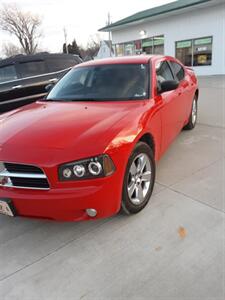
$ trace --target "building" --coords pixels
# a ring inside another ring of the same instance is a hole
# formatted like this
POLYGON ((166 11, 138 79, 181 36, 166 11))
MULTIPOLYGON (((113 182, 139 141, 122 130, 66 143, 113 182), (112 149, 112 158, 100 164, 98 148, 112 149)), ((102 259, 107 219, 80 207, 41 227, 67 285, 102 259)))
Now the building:
POLYGON ((112 33, 112 41, 115 51, 115 56, 131 55, 144 53, 151 54, 162 54, 174 56, 188 66, 192 66, 198 75, 208 75, 225 74, 225 0, 180 0, 140 12, 118 21, 99 30, 112 33))
POLYGON ((102 40, 100 44, 100 48, 96 57, 94 58, 96 59, 100 59, 110 57, 110 56, 113 57, 115 56, 113 47, 112 46, 112 42, 108 40, 102 40))

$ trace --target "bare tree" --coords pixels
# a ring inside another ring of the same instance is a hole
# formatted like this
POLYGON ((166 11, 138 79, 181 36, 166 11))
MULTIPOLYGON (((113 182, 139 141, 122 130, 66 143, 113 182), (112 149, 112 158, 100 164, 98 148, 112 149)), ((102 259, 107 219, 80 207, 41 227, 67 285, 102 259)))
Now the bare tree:
POLYGON ((81 47, 80 50, 81 55, 84 60, 89 59, 94 59, 94 58, 97 54, 100 48, 100 38, 99 34, 96 34, 89 37, 89 40, 86 47, 84 48, 81 47))
POLYGON ((41 20, 39 16, 34 15, 30 12, 21 11, 16 5, 3 5, 3 7, 0 11, 0 28, 5 31, 15 36, 18 40, 25 54, 33 54, 36 52, 38 45, 38 41, 41 35, 39 28, 41 24, 41 20))
POLYGON ((97 34, 91 35, 90 34, 89 39, 87 44, 87 48, 96 48, 100 47, 101 38, 99 34, 100 33, 95 33, 97 34))
POLYGON ((4 45, 3 43, 2 49, 2 53, 5 54, 3 55, 7 57, 14 56, 20 54, 24 53, 22 52, 24 51, 12 43, 6 43, 4 45))

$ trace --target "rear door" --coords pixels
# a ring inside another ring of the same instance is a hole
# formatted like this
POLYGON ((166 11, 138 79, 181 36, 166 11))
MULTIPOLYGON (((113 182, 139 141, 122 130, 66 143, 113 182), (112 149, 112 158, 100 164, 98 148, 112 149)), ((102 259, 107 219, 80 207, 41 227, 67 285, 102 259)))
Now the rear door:
POLYGON ((60 54, 62 55, 53 55, 46 58, 47 65, 50 72, 59 72, 66 71, 70 69, 74 66, 81 62, 81 60, 77 57, 73 55, 66 55, 60 54))
MULTIPOLYGON (((182 117, 180 116, 183 112, 182 104, 181 99, 181 92, 179 88, 172 91, 162 93, 158 92, 158 95, 161 99, 162 107, 161 111, 162 123, 162 140, 161 147, 163 153, 169 145, 180 131, 182 127, 181 122, 182 117)), ((170 66, 169 61, 165 59, 161 59, 156 64, 156 76, 157 84, 159 89, 162 82, 166 80, 174 80, 175 78, 170 66)))
POLYGON ((18 86, 21 86, 21 81, 18 76, 16 69, 16 64, 12 63, 14 64, 5 65, 0 67, 0 113, 2 113, 8 110, 9 110, 10 106, 15 102, 15 98, 17 98, 17 90, 18 86))
POLYGON ((188 74, 182 65, 180 64, 176 61, 171 61, 170 59, 170 65, 177 81, 179 81, 179 85, 178 89, 181 95, 181 100, 182 104, 181 108, 180 119, 181 125, 182 127, 189 117, 190 111, 191 111, 192 101, 193 99, 191 81, 188 74))
POLYGON ((46 79, 46 74, 48 74, 48 70, 46 64, 44 60, 39 59, 39 60, 26 61, 22 61, 18 63, 18 72, 21 78, 21 86, 18 87, 18 98, 22 97, 31 99, 33 96, 41 98, 45 95, 46 91, 45 92, 45 87, 48 82, 47 77, 46 79))

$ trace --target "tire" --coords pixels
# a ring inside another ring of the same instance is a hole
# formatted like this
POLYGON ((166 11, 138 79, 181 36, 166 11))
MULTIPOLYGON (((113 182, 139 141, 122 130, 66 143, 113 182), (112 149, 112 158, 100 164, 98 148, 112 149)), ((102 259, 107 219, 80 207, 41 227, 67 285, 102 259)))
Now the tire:
POLYGON ((121 207, 121 211, 127 215, 134 214, 139 212, 146 206, 150 199, 153 190, 155 179, 155 163, 153 153, 151 149, 147 144, 143 142, 139 142, 135 147, 128 161, 126 172, 124 177, 122 198, 121 207))
POLYGON ((188 123, 184 127, 185 130, 191 130, 195 127, 197 120, 197 114, 198 108, 197 97, 195 96, 193 100, 191 112, 188 123))

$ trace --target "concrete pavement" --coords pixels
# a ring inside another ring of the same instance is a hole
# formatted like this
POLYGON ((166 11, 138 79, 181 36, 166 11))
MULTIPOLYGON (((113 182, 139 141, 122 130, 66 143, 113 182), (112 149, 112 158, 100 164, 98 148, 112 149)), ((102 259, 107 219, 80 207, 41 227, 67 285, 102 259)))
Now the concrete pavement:
MULTIPOLYGON (((188 300, 225 300, 225 294, 225 147, 225 132, 221 108, 223 104, 221 99, 214 100, 221 105, 220 109, 214 108, 212 115, 207 111, 212 100, 209 96, 207 78, 201 82, 203 86, 199 104, 200 112, 199 123, 193 131, 183 131, 157 165, 157 181, 151 201, 144 211, 137 215, 130 217, 120 215, 104 220, 80 223, 61 223, 23 219, 0 216, 0 300, 22 299, 27 300, 88 299, 92 300, 111 299, 188 300)), ((223 82, 220 94, 224 95, 223 82)))
POLYGON ((210 125, 214 126, 225 127, 225 76, 218 76, 198 76, 198 80, 200 88, 200 92, 199 113, 199 122, 202 124, 210 125))

